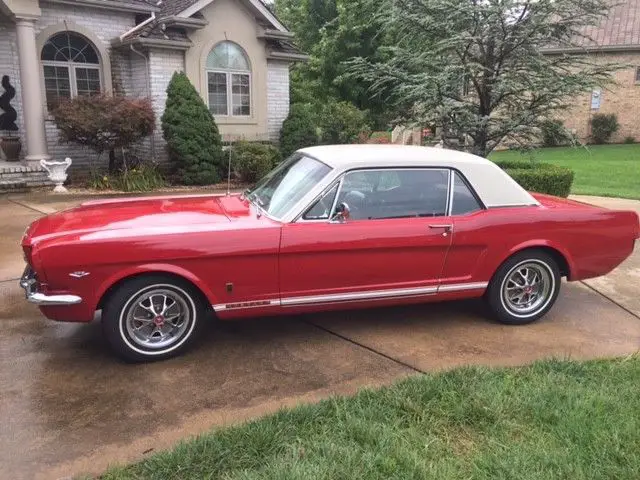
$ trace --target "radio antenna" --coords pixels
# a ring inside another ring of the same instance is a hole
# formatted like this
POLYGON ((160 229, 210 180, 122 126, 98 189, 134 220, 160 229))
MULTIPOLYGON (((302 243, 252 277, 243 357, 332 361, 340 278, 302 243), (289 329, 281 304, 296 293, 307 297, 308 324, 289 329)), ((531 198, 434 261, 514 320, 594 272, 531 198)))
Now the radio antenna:
POLYGON ((233 149, 232 146, 232 142, 229 147, 228 164, 227 186, 227 191, 226 195, 229 196, 230 194, 230 187, 231 167, 231 158, 233 149))

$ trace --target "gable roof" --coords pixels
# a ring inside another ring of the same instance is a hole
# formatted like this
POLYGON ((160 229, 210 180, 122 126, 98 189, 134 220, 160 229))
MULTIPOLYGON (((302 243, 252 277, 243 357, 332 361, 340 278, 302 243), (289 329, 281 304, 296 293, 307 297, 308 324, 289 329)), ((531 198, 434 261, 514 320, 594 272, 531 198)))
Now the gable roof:
POLYGON ((606 16, 602 17, 600 24, 586 27, 581 31, 581 37, 574 39, 572 47, 559 47, 544 49, 545 53, 565 52, 604 51, 617 51, 640 50, 640 0, 612 0, 612 5, 606 16))
POLYGON ((52 3, 73 5, 72 6, 84 5, 95 8, 107 9, 119 11, 128 11, 140 13, 148 13, 160 11, 156 1, 152 0, 45 0, 52 3))
MULTIPOLYGON (((192 44, 187 35, 187 29, 203 27, 207 23, 200 11, 215 0, 164 0, 159 6, 159 11, 155 13, 155 19, 128 34, 120 40, 127 43, 138 41, 149 42, 162 42, 174 48, 185 49, 189 48, 192 44)), ((293 42, 293 36, 266 6, 261 0, 236 0, 241 2, 256 16, 256 20, 264 32, 260 36, 267 44, 269 58, 292 61, 305 60, 309 58, 301 52, 293 42)), ((141 2, 153 2, 153 0, 127 0, 141 2)))

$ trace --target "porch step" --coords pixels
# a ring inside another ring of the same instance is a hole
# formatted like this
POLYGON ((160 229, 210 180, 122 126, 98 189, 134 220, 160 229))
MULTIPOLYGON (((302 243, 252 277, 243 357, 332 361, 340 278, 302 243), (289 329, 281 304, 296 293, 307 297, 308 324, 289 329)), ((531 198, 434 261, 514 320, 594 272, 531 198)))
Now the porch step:
POLYGON ((46 186, 52 186, 53 184, 48 177, 48 173, 42 168, 38 166, 33 167, 21 165, 9 165, 5 164, 0 166, 0 192, 15 192, 21 190, 27 190, 30 188, 46 186))
POLYGON ((16 193, 29 191, 26 182, 24 181, 6 180, 0 179, 0 193, 16 193))

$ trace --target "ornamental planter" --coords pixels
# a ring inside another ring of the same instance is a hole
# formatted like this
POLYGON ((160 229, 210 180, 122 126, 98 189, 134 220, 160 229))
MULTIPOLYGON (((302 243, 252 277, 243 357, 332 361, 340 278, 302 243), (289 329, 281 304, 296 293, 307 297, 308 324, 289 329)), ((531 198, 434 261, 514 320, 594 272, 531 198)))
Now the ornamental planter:
POLYGON ((0 140, 0 146, 7 160, 7 161, 16 162, 19 160, 19 156, 22 148, 21 142, 19 137, 2 137, 0 140))
POLYGON ((48 161, 44 159, 40 161, 41 166, 49 173, 49 179, 56 185, 53 192, 60 193, 66 193, 67 189, 63 185, 68 176, 66 172, 69 167, 72 163, 71 159, 67 157, 63 162, 55 161, 48 161))

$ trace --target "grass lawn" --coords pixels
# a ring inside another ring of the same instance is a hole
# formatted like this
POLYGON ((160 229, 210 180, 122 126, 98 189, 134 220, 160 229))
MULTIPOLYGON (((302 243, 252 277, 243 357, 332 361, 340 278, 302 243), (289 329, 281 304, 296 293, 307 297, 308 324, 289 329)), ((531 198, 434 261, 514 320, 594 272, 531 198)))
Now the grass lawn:
POLYGON ((544 148, 523 155, 517 151, 507 151, 495 152, 489 157, 493 160, 517 160, 528 161, 532 154, 536 160, 568 167, 575 171, 575 176, 571 193, 578 194, 619 197, 640 199, 640 144, 601 145, 575 148, 570 147, 544 148))
POLYGON ((417 376, 379 390, 365 390, 353 397, 330 399, 314 405, 302 406, 235 427, 223 429, 184 443, 172 451, 154 455, 140 463, 107 472, 103 479, 305 479, 498 479, 640 479, 640 356, 623 359, 586 362, 545 361, 521 368, 463 368, 440 374, 417 376))

